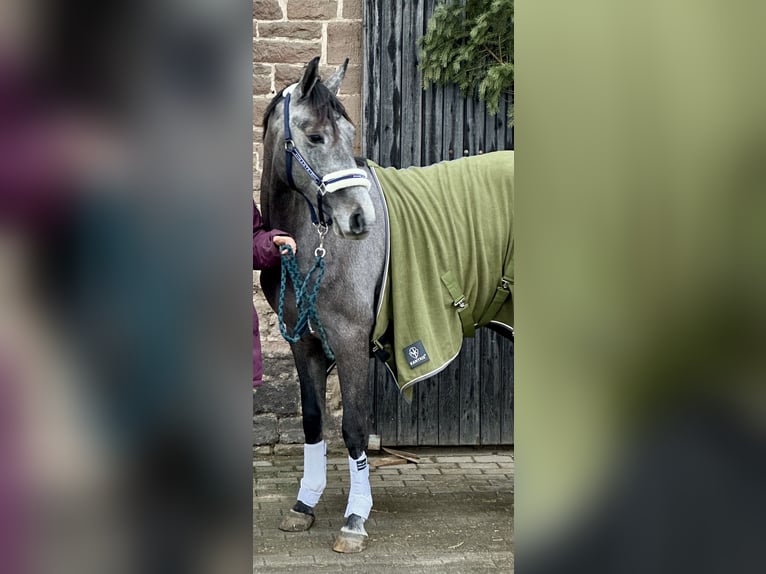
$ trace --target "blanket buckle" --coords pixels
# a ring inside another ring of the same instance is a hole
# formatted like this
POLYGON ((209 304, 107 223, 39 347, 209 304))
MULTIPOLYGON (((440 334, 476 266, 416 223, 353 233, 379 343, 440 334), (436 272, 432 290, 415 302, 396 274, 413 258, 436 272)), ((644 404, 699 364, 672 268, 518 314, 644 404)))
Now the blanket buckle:
POLYGON ((465 298, 466 297, 462 296, 457 300, 453 301, 453 306, 460 309, 464 309, 468 306, 465 302, 465 298))

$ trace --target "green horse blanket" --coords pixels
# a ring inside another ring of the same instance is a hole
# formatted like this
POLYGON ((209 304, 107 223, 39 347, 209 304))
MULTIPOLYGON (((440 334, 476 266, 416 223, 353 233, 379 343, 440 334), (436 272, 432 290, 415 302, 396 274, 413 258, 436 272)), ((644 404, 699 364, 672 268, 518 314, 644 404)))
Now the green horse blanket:
POLYGON ((429 166, 404 169, 383 168, 369 161, 373 178, 383 195, 386 212, 388 245, 386 270, 378 301, 372 339, 374 353, 384 361, 406 399, 411 400, 413 385, 440 372, 459 354, 464 336, 473 336, 475 327, 493 323, 513 330, 513 197, 514 155, 512 151, 501 151, 444 162, 429 166))

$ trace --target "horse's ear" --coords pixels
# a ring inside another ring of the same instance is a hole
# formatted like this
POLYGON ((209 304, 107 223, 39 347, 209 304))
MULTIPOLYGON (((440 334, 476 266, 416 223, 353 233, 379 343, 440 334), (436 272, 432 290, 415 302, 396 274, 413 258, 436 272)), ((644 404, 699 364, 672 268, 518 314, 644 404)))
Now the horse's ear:
POLYGON ((342 81, 345 75, 349 61, 347 57, 343 64, 339 66, 333 74, 328 80, 323 82, 326 87, 335 95, 337 95, 342 81))
POLYGON ((299 85, 301 93, 301 99, 307 97, 319 79, 318 69, 319 65, 319 57, 314 57, 308 64, 299 85))

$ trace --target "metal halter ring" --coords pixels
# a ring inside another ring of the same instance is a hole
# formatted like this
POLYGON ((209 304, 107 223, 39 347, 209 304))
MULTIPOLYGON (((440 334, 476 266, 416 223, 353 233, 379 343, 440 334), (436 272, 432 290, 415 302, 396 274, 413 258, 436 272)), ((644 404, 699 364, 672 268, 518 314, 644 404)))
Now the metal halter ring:
POLYGON ((315 226, 319 235, 319 246, 315 249, 314 253, 315 257, 324 258, 326 254, 326 250, 323 246, 324 238, 328 231, 329 227, 326 223, 322 222, 315 224, 315 226))

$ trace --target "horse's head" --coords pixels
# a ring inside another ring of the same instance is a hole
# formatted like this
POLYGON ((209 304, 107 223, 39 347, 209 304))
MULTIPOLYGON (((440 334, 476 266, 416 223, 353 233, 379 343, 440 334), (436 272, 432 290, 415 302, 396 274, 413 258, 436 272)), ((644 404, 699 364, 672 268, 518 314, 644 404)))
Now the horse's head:
MULTIPOLYGON (((347 67, 348 58, 326 82, 318 77, 318 56, 309 63, 301 80, 280 92, 268 106, 264 120, 266 145, 272 146, 272 175, 280 179, 292 193, 301 193, 320 217, 323 209, 332 217, 333 228, 342 238, 363 239, 377 218, 369 194, 369 182, 363 172, 357 169, 353 151, 355 129, 341 103, 336 96, 347 67)), ((307 218, 310 210, 306 209, 307 218)))

